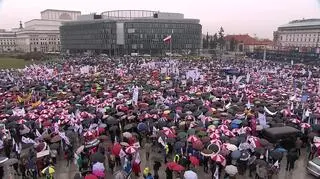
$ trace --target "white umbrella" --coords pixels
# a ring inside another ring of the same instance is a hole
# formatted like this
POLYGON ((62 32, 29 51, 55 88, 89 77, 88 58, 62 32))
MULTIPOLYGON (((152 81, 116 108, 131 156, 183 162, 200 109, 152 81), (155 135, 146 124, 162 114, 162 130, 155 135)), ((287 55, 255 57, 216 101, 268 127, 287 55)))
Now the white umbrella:
POLYGON ((225 145, 228 150, 233 151, 235 151, 239 148, 237 146, 232 144, 226 143, 225 145))
POLYGON ((131 138, 132 136, 132 134, 128 132, 124 132, 123 135, 125 138, 131 138))
POLYGON ((187 179, 198 179, 198 177, 196 173, 190 170, 186 171, 184 174, 184 178, 187 179))
POLYGON ((227 165, 225 168, 225 172, 232 176, 236 175, 238 172, 237 166, 236 168, 234 165, 227 165))

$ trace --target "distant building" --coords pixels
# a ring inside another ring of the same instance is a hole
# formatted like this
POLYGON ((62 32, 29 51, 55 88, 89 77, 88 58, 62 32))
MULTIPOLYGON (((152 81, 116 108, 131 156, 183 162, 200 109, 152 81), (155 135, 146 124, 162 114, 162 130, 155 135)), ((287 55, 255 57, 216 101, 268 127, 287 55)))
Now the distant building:
POLYGON ((12 52, 16 50, 16 33, 11 31, 7 31, 3 29, 0 29, 0 53, 3 53, 12 52))
POLYGON ((279 26, 277 30, 277 31, 274 32, 274 39, 276 47, 280 50, 298 50, 301 52, 316 52, 316 50, 319 46, 320 23, 320 19, 304 19, 300 20, 296 20, 292 21, 287 24, 279 26))
POLYGON ((6 46, 0 46, 0 53, 14 50, 22 52, 59 52, 61 48, 59 27, 61 26, 62 22, 73 21, 77 19, 77 17, 81 15, 81 11, 56 10, 49 9, 41 12, 41 19, 35 19, 25 22, 23 27, 20 22, 20 28, 15 28, 8 32, 0 32, 0 38, 6 46), (15 45, 13 49, 12 43, 15 45))
POLYGON ((248 35, 249 34, 246 34, 242 35, 229 35, 225 36, 225 42, 226 40, 225 47, 227 51, 244 52, 253 52, 256 50, 264 50, 262 49, 271 50, 273 47, 273 41, 272 41, 268 39, 260 39, 254 38, 248 35))
POLYGON ((79 17, 77 21, 64 22, 60 28, 61 36, 62 50, 70 52, 85 52, 89 51, 99 53, 106 53, 112 55, 119 55, 135 53, 146 54, 163 54, 169 51, 171 45, 163 43, 163 39, 170 35, 172 36, 172 49, 174 53, 192 52, 197 53, 201 46, 201 37, 202 27, 198 19, 186 19, 183 14, 177 13, 167 13, 155 11, 139 10, 117 10, 104 12, 99 15, 95 14, 83 15, 79 17))

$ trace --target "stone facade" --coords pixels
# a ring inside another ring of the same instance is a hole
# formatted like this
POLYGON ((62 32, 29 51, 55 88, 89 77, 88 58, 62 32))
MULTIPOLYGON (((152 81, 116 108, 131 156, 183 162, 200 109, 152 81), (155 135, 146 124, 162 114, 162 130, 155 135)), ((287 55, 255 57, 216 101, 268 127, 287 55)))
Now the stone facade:
POLYGON ((275 45, 280 49, 299 49, 301 52, 301 49, 314 49, 319 47, 320 24, 320 19, 302 19, 304 20, 299 20, 291 21, 290 23, 280 26, 276 32, 274 32, 274 37, 275 45))
POLYGON ((2 29, 0 29, 0 53, 3 53, 12 52, 16 50, 16 33, 11 31, 9 32, 2 29))
POLYGON ((10 32, 0 32, 0 53, 15 51, 16 50, 20 52, 60 52, 60 33, 59 28, 63 22, 68 21, 72 21, 76 20, 79 15, 81 15, 80 11, 51 10, 49 10, 41 11, 41 19, 35 19, 28 21, 24 23, 24 28, 20 25, 21 27, 10 32))

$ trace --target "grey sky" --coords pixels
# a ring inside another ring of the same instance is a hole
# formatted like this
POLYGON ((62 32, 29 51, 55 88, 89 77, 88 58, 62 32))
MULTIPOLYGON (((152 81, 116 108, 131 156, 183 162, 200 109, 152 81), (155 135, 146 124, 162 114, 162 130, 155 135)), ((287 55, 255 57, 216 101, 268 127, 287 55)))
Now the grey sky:
POLYGON ((240 34, 248 33, 252 35, 255 34, 259 37, 263 37, 272 38, 273 31, 279 26, 295 19, 310 18, 320 18, 320 9, 319 0, 111 0, 35 0, 0 0, 0 28, 9 29, 13 27, 18 27, 20 20, 24 22, 36 18, 40 18, 40 11, 47 9, 80 10, 83 14, 93 12, 100 13, 104 11, 123 9, 135 9, 156 10, 170 12, 177 12, 184 13, 186 18, 196 18, 200 19, 203 26, 203 33, 213 33, 218 30, 220 26, 224 27, 227 34, 240 34))

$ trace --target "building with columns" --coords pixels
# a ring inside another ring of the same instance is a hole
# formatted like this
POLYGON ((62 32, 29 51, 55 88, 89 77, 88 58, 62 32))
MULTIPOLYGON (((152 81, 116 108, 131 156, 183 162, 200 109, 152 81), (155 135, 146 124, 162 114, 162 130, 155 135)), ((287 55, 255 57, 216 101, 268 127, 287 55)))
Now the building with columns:
POLYGON ((299 50, 299 52, 316 52, 319 46, 320 24, 320 19, 304 19, 300 20, 296 20, 292 21, 287 24, 279 26, 276 32, 274 32, 274 40, 276 47, 280 50, 299 50))
POLYGON ((16 33, 12 31, 7 31, 3 29, 0 29, 0 53, 3 53, 12 52, 16 50, 16 33))
POLYGON ((63 22, 76 20, 81 15, 81 11, 56 10, 48 9, 41 12, 41 19, 33 19, 24 23, 24 28, 21 23, 19 29, 14 29, 11 31, 0 32, 0 39, 3 39, 2 46, 0 41, 0 53, 11 51, 30 52, 60 52, 61 48, 60 41, 60 31, 59 29, 63 22), (15 45, 13 49, 11 42, 15 45))

